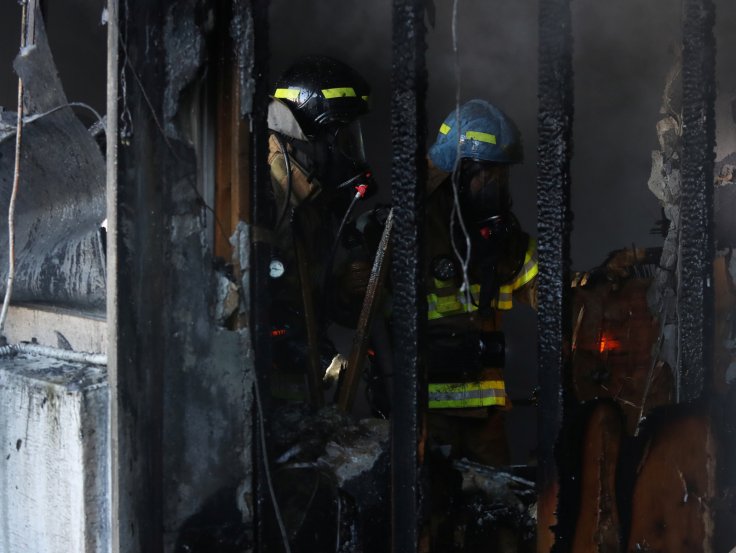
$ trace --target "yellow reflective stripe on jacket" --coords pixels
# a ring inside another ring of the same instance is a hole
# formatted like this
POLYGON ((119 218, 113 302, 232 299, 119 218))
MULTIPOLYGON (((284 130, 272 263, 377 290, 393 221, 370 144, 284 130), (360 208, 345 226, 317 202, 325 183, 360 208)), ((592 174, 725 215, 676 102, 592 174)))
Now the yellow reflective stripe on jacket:
POLYGON ((456 383, 430 383, 428 387, 429 395, 429 408, 471 408, 497 406, 506 406, 505 386, 503 380, 489 380, 487 381, 456 383))
POLYGON ((465 138, 487 143, 492 144, 496 144, 496 136, 492 134, 476 131, 465 131, 465 138))
POLYGON ((513 289, 511 285, 502 285, 499 289, 498 298, 493 302, 493 306, 497 309, 502 310, 510 310, 513 306, 513 289))
MULTIPOLYGON (((466 306, 466 295, 457 288, 454 287, 449 289, 447 294, 437 293, 431 293, 427 295, 428 311, 428 319, 432 320, 448 316, 472 312, 478 309, 472 302, 469 306, 466 306)), ((475 284, 471 286, 471 293, 472 299, 477 303, 481 285, 475 284)))
MULTIPOLYGON (((447 287, 447 293, 442 293, 441 282, 435 281, 436 292, 427 295, 428 311, 428 319, 433 320, 449 316, 473 312, 479 309, 473 304, 466 306, 465 294, 453 285, 447 287)), ((510 310, 513 306, 513 292, 530 282, 538 273, 537 246, 536 241, 530 238, 523 265, 516 277, 511 283, 499 286, 498 298, 493 300, 491 306, 499 310, 510 310)), ((471 289, 471 294, 475 303, 479 302, 480 284, 472 284, 471 289)))
POLYGON ((327 99, 331 99, 343 97, 357 97, 355 90, 351 87, 337 87, 339 88, 322 89, 322 95, 327 99))
POLYGON ((277 88, 274 94, 274 98, 286 99, 292 101, 296 101, 298 98, 301 90, 297 88, 277 88))

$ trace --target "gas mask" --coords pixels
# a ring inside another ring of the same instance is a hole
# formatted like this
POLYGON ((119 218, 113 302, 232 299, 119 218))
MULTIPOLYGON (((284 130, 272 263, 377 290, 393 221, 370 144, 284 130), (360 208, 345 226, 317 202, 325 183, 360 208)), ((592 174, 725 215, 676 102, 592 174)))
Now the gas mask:
POLYGON ((327 126, 319 131, 318 135, 311 137, 309 141, 294 141, 292 145, 296 159, 303 165, 311 177, 316 178, 322 186, 320 193, 322 200, 327 202, 335 212, 343 211, 357 194, 363 197, 374 190, 372 172, 366 162, 361 126, 358 120, 339 126, 327 126))
POLYGON ((500 285, 507 281, 513 275, 504 270, 502 260, 508 257, 516 242, 513 238, 519 231, 518 222, 511 212, 511 200, 508 187, 509 179, 509 165, 497 164, 469 159, 463 159, 459 168, 458 189, 460 210, 467 228, 470 234, 472 246, 471 265, 477 273, 481 284, 479 303, 482 312, 490 309, 491 301, 497 294, 500 285))
POLYGON ((481 232, 492 232, 501 230, 502 221, 510 214, 511 200, 508 189, 509 175, 509 166, 468 159, 463 159, 461 163, 458 187, 461 211, 466 224, 481 232), (482 231, 486 226, 489 231, 482 231))

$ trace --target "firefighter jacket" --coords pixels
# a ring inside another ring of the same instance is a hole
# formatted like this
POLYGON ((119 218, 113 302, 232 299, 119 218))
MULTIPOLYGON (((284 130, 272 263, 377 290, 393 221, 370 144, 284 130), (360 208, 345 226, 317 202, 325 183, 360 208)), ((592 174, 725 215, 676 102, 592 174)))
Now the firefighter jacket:
POLYGON ((480 293, 480 276, 472 262, 469 269, 470 295, 463 290, 463 274, 452 247, 449 224, 453 200, 452 188, 448 177, 439 185, 432 186, 432 172, 430 167, 430 190, 427 198, 425 244, 425 280, 427 292, 428 329, 426 361, 429 385, 428 396, 430 409, 464 410, 470 416, 488 413, 487 407, 508 407, 508 402, 502 373, 504 345, 500 327, 501 312, 511 309, 517 300, 536 308, 536 287, 537 265, 536 242, 525 233, 519 232, 509 238, 498 260, 499 289, 488 310, 478 305, 480 293))

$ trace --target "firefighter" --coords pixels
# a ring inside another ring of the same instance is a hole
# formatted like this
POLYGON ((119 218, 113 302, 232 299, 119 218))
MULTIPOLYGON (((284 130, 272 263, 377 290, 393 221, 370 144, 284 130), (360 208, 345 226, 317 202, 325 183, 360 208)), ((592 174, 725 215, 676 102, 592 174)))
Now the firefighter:
POLYGON ((297 61, 277 80, 268 112, 269 138, 269 163, 276 214, 270 266, 275 371, 272 381, 273 395, 286 399, 305 399, 305 368, 309 363, 307 325, 312 324, 317 331, 321 371, 344 361, 327 337, 327 327, 331 321, 345 322, 358 310, 370 270, 368 256, 361 252, 345 252, 340 246, 357 202, 373 190, 373 179, 365 158, 362 133, 359 118, 368 112, 369 86, 355 70, 338 60, 321 56, 310 56, 297 61), (314 311, 311 317, 304 303, 304 291, 311 296, 314 311), (338 271, 336 261, 339 253, 344 257, 338 271), (301 250, 304 258, 300 264, 297 252, 301 250))
POLYGON ((426 277, 428 312, 428 333, 426 359, 429 385, 427 425, 431 440, 453 457, 464 457, 490 465, 508 464, 509 458, 502 413, 509 408, 502 371, 504 363, 505 344, 499 317, 519 300, 536 308, 536 243, 522 228, 511 210, 509 175, 511 166, 522 161, 521 135, 511 119, 495 106, 483 100, 471 100, 459 108, 459 119, 454 109, 441 125, 436 141, 428 152, 429 172, 426 214, 426 277))

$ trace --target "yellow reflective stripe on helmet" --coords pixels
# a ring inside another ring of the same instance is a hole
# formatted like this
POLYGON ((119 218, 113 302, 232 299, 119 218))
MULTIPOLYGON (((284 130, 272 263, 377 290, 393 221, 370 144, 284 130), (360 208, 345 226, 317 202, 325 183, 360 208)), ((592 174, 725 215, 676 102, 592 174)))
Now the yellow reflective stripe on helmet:
POLYGON ((331 99, 343 97, 356 97, 356 91, 351 87, 337 87, 339 88, 322 89, 323 96, 327 99, 331 99))
POLYGON ((491 134, 477 131, 466 131, 465 134, 466 139, 470 139, 491 144, 496 144, 496 136, 491 134))
POLYGON ((275 90, 274 97, 281 99, 286 99, 292 101, 296 101, 300 94, 301 90, 297 88, 296 89, 292 88, 280 88, 275 90))
POLYGON ((369 96, 368 95, 364 95, 363 97, 362 95, 362 99, 366 102, 370 101, 369 100, 369 96))
POLYGON ((439 131, 441 134, 446 135, 450 132, 451 129, 452 128, 444 123, 443 123, 440 128, 439 131))
POLYGON ((503 380, 490 380, 484 381, 457 383, 429 383, 428 390, 429 408, 468 408, 498 406, 506 405, 505 385, 503 380))

